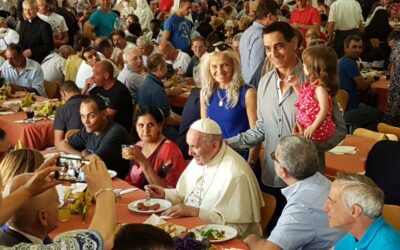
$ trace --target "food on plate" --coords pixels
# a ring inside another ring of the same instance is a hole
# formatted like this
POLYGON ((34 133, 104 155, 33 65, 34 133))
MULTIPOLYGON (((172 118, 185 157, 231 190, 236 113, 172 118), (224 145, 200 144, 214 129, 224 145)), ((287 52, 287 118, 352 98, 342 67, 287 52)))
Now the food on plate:
POLYGON ((137 204, 137 209, 141 211, 152 211, 159 210, 161 206, 160 205, 159 203, 154 203, 149 206, 144 203, 145 202, 140 202, 138 203, 137 204))
POLYGON ((175 249, 178 250, 184 250, 188 249, 195 250, 214 250, 217 249, 213 246, 212 246, 209 240, 205 238, 200 241, 196 240, 196 236, 193 232, 189 232, 184 238, 174 237, 175 249))
POLYGON ((161 224, 155 226, 161 229, 172 236, 172 237, 176 236, 176 225, 172 223, 165 223, 161 224))
POLYGON ((85 213, 87 209, 87 206, 91 203, 92 199, 89 192, 87 191, 83 192, 78 192, 74 194, 71 193, 68 197, 67 199, 69 200, 73 199, 73 202, 69 204, 69 210, 70 208, 72 214, 77 214, 81 215, 85 213))
POLYGON ((36 98, 30 93, 28 91, 25 95, 24 99, 21 105, 23 107, 29 107, 36 102, 36 98))
POLYGON ((210 240, 223 240, 225 237, 225 231, 221 230, 213 229, 211 228, 207 230, 202 230, 200 233, 200 235, 204 238, 206 238, 210 240))
POLYGON ((54 110, 51 102, 48 103, 41 107, 35 108, 36 109, 38 113, 37 114, 38 116, 42 116, 46 117, 50 115, 54 114, 54 110))
POLYGON ((7 111, 8 111, 8 108, 6 107, 0 106, 0 112, 7 111))
POLYGON ((12 92, 12 88, 9 86, 4 86, 0 88, 0 99, 2 99, 13 98, 14 96, 12 92))

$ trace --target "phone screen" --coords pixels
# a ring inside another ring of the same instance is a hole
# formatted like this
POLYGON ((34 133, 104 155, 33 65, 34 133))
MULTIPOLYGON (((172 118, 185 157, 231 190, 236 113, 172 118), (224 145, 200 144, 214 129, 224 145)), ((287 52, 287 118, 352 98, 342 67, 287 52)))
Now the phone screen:
POLYGON ((82 169, 84 166, 89 164, 89 161, 70 157, 64 157, 62 156, 57 159, 57 166, 61 167, 61 169, 57 172, 56 173, 55 177, 60 180, 62 180, 74 182, 85 182, 85 177, 82 169))

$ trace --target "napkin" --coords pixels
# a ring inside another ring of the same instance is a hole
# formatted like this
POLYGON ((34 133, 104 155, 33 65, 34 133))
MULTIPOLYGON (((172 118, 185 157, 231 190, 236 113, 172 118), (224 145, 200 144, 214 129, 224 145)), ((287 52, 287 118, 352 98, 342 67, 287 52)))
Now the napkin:
POLYGON ((1 113, 0 111, 0 115, 10 115, 16 113, 12 111, 2 111, 1 113))
MULTIPOLYGON (((166 221, 162 219, 158 216, 154 214, 152 214, 147 220, 143 222, 143 224, 147 224, 155 226, 167 223, 166 221)), ((177 227, 176 228, 174 235, 171 234, 171 236, 178 236, 184 232, 185 230, 186 232, 186 227, 184 227, 179 225, 173 224, 177 227)))
POLYGON ((358 150, 358 148, 353 146, 337 146, 335 147, 328 152, 339 155, 348 154, 356 154, 358 150))

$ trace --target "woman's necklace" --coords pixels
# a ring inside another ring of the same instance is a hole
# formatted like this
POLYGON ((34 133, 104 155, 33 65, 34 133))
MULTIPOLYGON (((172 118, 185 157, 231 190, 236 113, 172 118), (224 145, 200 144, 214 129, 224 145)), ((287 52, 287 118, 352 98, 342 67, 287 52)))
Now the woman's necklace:
POLYGON ((227 98, 227 92, 223 98, 220 96, 219 89, 217 89, 217 93, 219 100, 219 104, 218 102, 219 107, 222 107, 224 103, 223 101, 227 98))

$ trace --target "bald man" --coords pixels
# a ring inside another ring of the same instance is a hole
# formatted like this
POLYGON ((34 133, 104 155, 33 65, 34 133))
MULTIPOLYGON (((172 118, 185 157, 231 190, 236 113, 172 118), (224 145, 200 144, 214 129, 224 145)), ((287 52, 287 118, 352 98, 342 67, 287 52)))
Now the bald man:
MULTIPOLYGON (((132 98, 130 93, 127 87, 119 81, 113 77, 114 69, 111 63, 105 60, 96 63, 93 68, 93 74, 89 81, 96 86, 90 90, 89 95, 98 97, 104 101, 106 106, 106 113, 109 120, 113 120, 121 125, 130 133, 132 128, 133 115, 132 102, 132 98)), ((85 88, 91 86, 85 84, 85 88)))
POLYGON ((64 72, 66 63, 66 59, 71 55, 76 54, 75 50, 70 46, 68 45, 62 45, 57 52, 53 52, 46 57, 43 61, 41 65, 43 70, 44 78, 45 80, 50 81, 63 81, 64 79, 64 72))
MULTIPOLYGON (((8 221, 9 228, 2 232, 0 232, 0 245, 5 246, 12 246, 22 242, 38 244, 43 244, 43 241, 49 233, 57 227, 58 219, 58 211, 59 199, 55 186, 34 197, 20 207, 8 221)), ((5 188, 4 195, 6 196, 14 192, 21 187, 34 175, 29 173, 20 175, 13 178, 8 182, 5 188)))
POLYGON ((143 82, 144 78, 147 74, 146 70, 144 66, 142 57, 142 53, 140 49, 136 47, 132 48, 133 47, 129 47, 124 50, 124 66, 123 70, 119 74, 117 79, 127 87, 132 97, 132 101, 135 105, 137 102, 137 91, 140 86, 143 82))
POLYGON ((191 60, 191 57, 186 53, 178 49, 175 49, 173 45, 168 41, 163 40, 159 45, 159 52, 167 63, 172 65, 173 69, 179 73, 180 74, 185 74, 189 64, 191 60))

